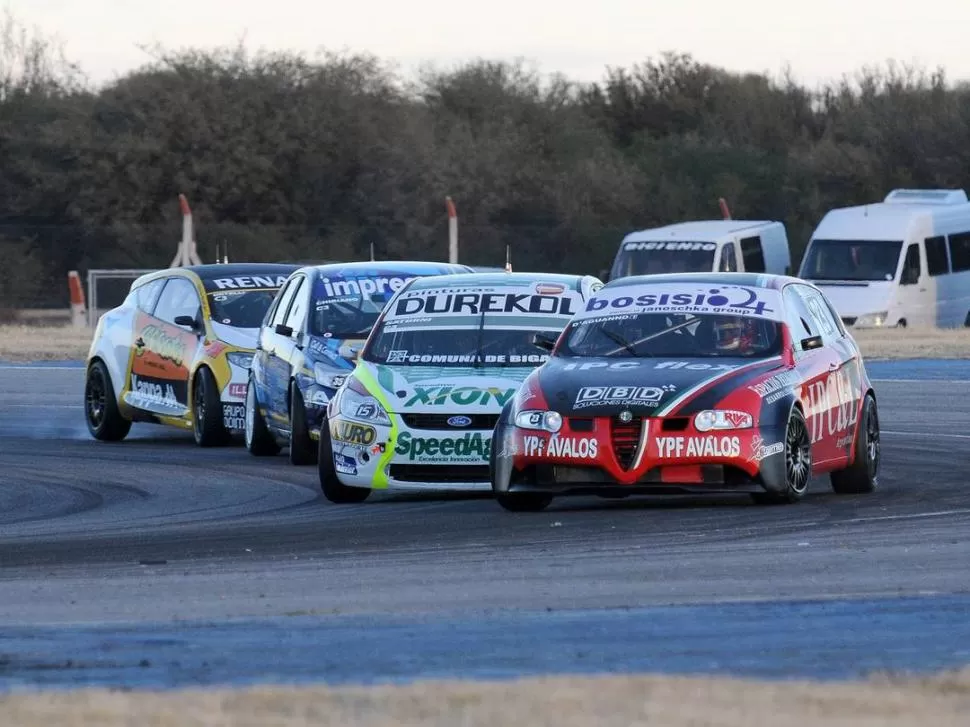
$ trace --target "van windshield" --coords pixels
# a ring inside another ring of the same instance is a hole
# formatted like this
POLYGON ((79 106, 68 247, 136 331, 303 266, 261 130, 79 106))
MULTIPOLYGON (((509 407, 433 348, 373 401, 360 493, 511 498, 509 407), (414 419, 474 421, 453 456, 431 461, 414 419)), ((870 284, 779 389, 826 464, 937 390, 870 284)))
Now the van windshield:
POLYGON ((614 262, 610 275, 611 279, 637 275, 691 272, 709 272, 713 270, 716 243, 699 241, 648 241, 644 242, 627 242, 623 244, 614 262))
POLYGON ((877 281, 889 281, 895 279, 903 241, 843 240, 817 239, 812 241, 806 253, 800 272, 800 278, 811 280, 877 281))

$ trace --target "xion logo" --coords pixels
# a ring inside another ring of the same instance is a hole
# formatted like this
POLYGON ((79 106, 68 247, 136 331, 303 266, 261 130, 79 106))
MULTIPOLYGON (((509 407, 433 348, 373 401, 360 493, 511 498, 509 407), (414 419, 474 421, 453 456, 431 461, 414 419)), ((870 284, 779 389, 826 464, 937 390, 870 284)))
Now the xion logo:
POLYGON ((491 437, 480 433, 467 433, 461 438, 425 438, 415 437, 407 431, 399 436, 394 452, 399 455, 406 455, 410 460, 421 459, 475 458, 486 462, 490 456, 491 437))
POLYGON ((596 439, 585 437, 561 437, 554 435, 547 439, 542 436, 524 436, 524 456, 531 457, 568 458, 591 459, 596 458, 598 454, 598 443, 596 439))
POLYGON ((516 388, 500 389, 492 386, 486 389, 471 386, 457 387, 443 385, 428 387, 415 386, 413 396, 405 402, 404 406, 409 407, 416 404, 424 404, 438 406, 453 403, 460 406, 479 405, 485 405, 494 401, 501 408, 516 392, 516 388))
POLYGON ((722 288, 712 288, 706 291, 675 293, 648 293, 637 296, 619 296, 611 299, 594 297, 590 299, 585 308, 586 312, 599 311, 607 308, 620 309, 635 306, 639 308, 676 309, 697 309, 738 312, 757 315, 762 315, 773 311, 765 300, 759 300, 758 290, 750 288, 726 286, 722 288))
POLYGON ((681 436, 673 437, 660 437, 656 439, 659 453, 661 458, 701 458, 738 457, 740 453, 740 441, 738 436, 724 436, 720 437, 709 435, 708 436, 688 437, 681 436))
POLYGON ((334 440, 351 444, 366 446, 371 445, 376 438, 376 430, 372 427, 356 423, 341 420, 339 421, 331 421, 330 426, 331 435, 334 440))
POLYGON ((278 275, 274 276, 243 276, 228 278, 213 279, 212 283, 220 290, 233 289, 280 288, 286 281, 289 275, 278 275))
POLYGON ((714 243, 704 242, 679 242, 657 241, 650 241, 648 242, 630 242, 623 246, 625 251, 644 251, 661 250, 684 251, 713 251, 718 246, 714 243))
POLYGON ((140 335, 145 345, 136 349, 136 355, 140 356, 146 351, 152 352, 160 358, 170 361, 178 366, 182 365, 184 357, 184 345, 178 337, 168 335, 159 327, 152 325, 145 328, 140 335))
POLYGON ((429 295, 400 298, 395 305, 394 316, 404 316, 420 314, 448 313, 478 315, 482 313, 525 313, 568 316, 573 315, 572 298, 560 296, 504 293, 466 293, 444 294, 433 293, 429 295))
POLYGON ((416 278, 418 276, 389 276, 382 277, 342 280, 332 280, 328 278, 322 278, 321 282, 328 298, 353 296, 362 296, 366 297, 376 293, 395 292, 401 289, 408 281, 416 278))

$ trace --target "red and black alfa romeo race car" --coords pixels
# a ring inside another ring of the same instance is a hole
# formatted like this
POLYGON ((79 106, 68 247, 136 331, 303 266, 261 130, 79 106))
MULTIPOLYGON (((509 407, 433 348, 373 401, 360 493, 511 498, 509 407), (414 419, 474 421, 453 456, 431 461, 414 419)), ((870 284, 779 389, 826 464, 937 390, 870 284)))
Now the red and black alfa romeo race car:
POLYGON ((502 506, 513 511, 541 510, 558 494, 578 493, 614 496, 633 493, 748 492, 759 502, 795 502, 804 495, 812 474, 829 473, 835 493, 868 493, 876 488, 879 459, 879 427, 875 396, 858 347, 823 294, 816 287, 792 277, 738 273, 689 273, 616 279, 590 298, 556 341, 537 334, 534 343, 553 351, 548 361, 529 376, 501 414, 495 429, 490 461, 492 488, 502 506))

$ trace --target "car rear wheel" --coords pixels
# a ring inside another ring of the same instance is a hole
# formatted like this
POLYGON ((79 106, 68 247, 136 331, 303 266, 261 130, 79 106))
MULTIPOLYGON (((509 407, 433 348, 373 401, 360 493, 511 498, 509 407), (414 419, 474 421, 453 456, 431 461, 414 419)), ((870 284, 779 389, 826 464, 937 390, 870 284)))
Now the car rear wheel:
POLYGON ((295 381, 291 383, 290 395, 291 399, 290 408, 290 462, 294 465, 300 466, 316 464, 317 460, 318 450, 310 436, 307 425, 306 416, 306 411, 303 398, 298 386, 295 381))
POLYGON ((318 452, 318 464, 319 478, 322 491, 327 500, 335 504, 353 504, 360 503, 367 499, 372 491, 368 488, 351 487, 341 484, 336 473, 328 426, 325 419, 321 425, 318 452))
POLYGON ((873 492, 878 487, 878 469, 880 461, 880 433, 877 409, 875 399, 871 394, 867 394, 863 404, 860 420, 856 433, 855 450, 855 459, 849 467, 831 474, 830 478, 833 491, 839 494, 859 494, 873 492))
POLYGON ((89 366, 86 378, 84 399, 85 417, 89 431, 94 438, 103 441, 119 441, 125 438, 129 432, 132 423, 120 414, 109 373, 103 361, 95 361, 89 366))
POLYGON ((217 384, 210 369, 203 367, 196 374, 193 385, 193 431, 196 444, 203 447, 211 447, 224 446, 229 442, 230 436, 224 425, 221 401, 217 384))
POLYGON ((254 456, 273 456, 279 454, 280 446, 268 429, 258 404, 255 386, 250 376, 247 388, 245 408, 245 441, 247 450, 254 456))
POLYGON ((753 494, 752 498, 759 504, 787 504, 796 502, 802 498, 808 487, 812 470, 812 455, 810 438, 803 412, 794 406, 791 411, 786 429, 784 454, 785 460, 785 489, 781 492, 766 492, 753 494))

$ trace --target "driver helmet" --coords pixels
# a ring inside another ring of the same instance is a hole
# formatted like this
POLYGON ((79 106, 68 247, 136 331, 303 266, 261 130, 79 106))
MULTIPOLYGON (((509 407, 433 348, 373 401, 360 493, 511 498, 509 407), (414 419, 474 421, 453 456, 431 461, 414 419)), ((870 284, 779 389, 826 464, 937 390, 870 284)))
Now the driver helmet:
POLYGON ((739 317, 721 319, 715 323, 714 330, 715 347, 717 351, 744 353, 749 352, 755 348, 758 340, 758 321, 752 318, 739 317))

